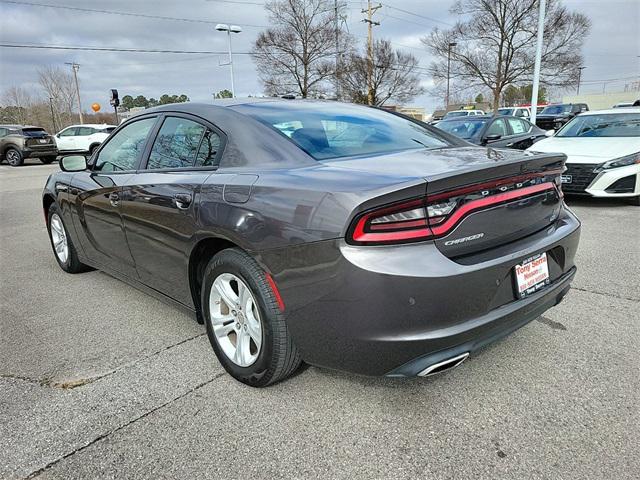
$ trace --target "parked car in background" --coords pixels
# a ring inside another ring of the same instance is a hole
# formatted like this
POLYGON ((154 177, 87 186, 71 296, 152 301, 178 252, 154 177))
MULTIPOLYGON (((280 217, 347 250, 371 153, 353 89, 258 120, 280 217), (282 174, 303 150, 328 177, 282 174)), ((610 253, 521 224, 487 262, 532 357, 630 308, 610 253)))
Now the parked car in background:
POLYGON ((634 104, 634 102, 620 102, 612 106, 612 108, 621 108, 632 107, 634 104))
POLYGON ((511 148, 523 150, 550 134, 525 119, 511 116, 498 116, 484 115, 480 116, 455 118, 439 122, 436 127, 477 145, 486 145, 498 148, 511 148))
POLYGON ((460 117, 475 116, 485 115, 485 112, 481 110, 456 110, 454 111, 449 111, 444 115, 443 120, 460 117))
POLYGON ((629 198, 635 205, 640 205, 640 107, 628 107, 623 109, 615 109, 596 111, 581 114, 574 118, 552 137, 538 142, 528 150, 539 152, 559 152, 567 155, 566 171, 562 177, 562 186, 565 193, 585 194, 597 197, 620 197, 629 198))
POLYGON ((477 350, 533 320, 563 299, 575 274, 574 257, 579 244, 580 222, 564 205, 559 187, 565 156, 479 148, 425 124, 383 110, 337 102, 272 99, 230 99, 213 105, 192 103, 166 105, 149 110, 123 123, 90 158, 69 155, 61 160, 62 171, 49 176, 43 194, 43 205, 54 256, 62 269, 73 274, 93 265, 186 309, 205 324, 211 345, 225 369, 236 379, 253 386, 265 386, 291 375, 303 362, 362 374, 398 377, 426 376, 452 369, 477 350))
POLYGON ((569 103, 565 104, 556 104, 546 106, 536 118, 536 125, 545 130, 557 130, 559 129, 578 114, 589 110, 588 105, 583 103, 576 103, 574 104, 569 103))
POLYGON ((47 164, 52 163, 56 158, 58 154, 58 150, 54 138, 46 132, 43 128, 34 126, 14 125, 0 125, 0 161, 6 160, 12 166, 21 166, 26 158, 38 158, 42 163, 47 164))
POLYGON ((529 119, 531 114, 529 107, 505 107, 497 109, 498 115, 508 116, 512 116, 524 118, 529 119))
POLYGON ((66 128, 56 134, 56 140, 60 153, 87 153, 92 154, 95 149, 105 140, 116 127, 116 126, 104 124, 85 124, 83 125, 73 125, 66 128))

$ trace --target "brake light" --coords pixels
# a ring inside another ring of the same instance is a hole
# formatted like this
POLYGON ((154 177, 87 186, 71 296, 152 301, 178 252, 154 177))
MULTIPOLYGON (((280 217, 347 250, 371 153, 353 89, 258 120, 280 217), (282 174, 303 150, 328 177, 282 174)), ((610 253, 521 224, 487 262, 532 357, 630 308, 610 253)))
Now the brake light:
POLYGON ((476 211, 488 208, 499 204, 551 190, 561 196, 554 182, 532 179, 526 187, 519 177, 515 183, 493 185, 493 189, 487 189, 487 184, 477 185, 473 188, 468 187, 426 198, 416 199, 387 206, 367 212, 356 218, 347 236, 350 243, 365 245, 398 244, 425 240, 444 236, 451 232, 464 217, 476 211))

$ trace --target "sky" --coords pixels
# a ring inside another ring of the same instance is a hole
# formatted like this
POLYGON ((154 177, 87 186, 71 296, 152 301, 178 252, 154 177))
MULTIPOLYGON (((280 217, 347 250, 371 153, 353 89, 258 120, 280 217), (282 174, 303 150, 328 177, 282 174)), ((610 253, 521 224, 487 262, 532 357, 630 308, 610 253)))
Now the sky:
MULTIPOLYGON (((227 52, 227 35, 214 29, 216 22, 241 25, 244 32, 232 35, 236 96, 262 95, 262 89, 249 53, 257 34, 270 23, 261 0, 30 0, 10 2, 0 0, 0 43, 54 45, 227 52), (81 11, 54 7, 71 7, 194 20, 189 21, 81 11)), ((0 92, 13 85, 23 86, 35 92, 41 91, 37 81, 37 68, 48 65, 70 68, 65 62, 80 63, 79 78, 83 109, 96 102, 108 109, 109 88, 117 88, 121 95, 157 97, 163 94, 187 94, 192 101, 208 102, 215 92, 230 87, 229 67, 220 64, 226 62, 226 55, 62 51, 58 50, 0 48, 0 92)), ((590 34, 583 47, 584 63, 581 92, 621 91, 629 80, 605 81, 640 76, 640 0, 563 0, 565 5, 590 17, 593 24, 590 34)), ((457 20, 448 12, 454 0, 386 0, 374 18, 382 24, 374 28, 374 37, 390 40, 396 48, 412 53, 418 58, 421 67, 427 67, 431 59, 419 40, 435 27, 446 28, 457 20)), ((366 40, 366 28, 361 11, 367 1, 349 0, 346 23, 349 32, 363 44, 366 40)), ((411 104, 431 111, 442 104, 442 98, 427 93, 415 99, 411 104)), ((421 69, 421 80, 427 89, 432 85, 429 76, 421 69)))

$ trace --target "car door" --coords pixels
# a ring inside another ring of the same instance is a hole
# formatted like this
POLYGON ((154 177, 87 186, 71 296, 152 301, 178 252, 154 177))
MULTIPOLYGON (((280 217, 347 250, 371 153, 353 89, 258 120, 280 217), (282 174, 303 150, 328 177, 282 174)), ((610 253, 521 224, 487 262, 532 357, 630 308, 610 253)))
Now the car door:
POLYGON ((76 135, 77 127, 70 127, 63 130, 56 135, 56 143, 59 151, 73 151, 78 149, 76 146, 76 135))
POLYGON ((121 216, 121 204, 122 186, 134 175, 142 157, 149 135, 157 120, 157 116, 149 116, 126 124, 113 135, 92 158, 90 168, 73 176, 68 190, 70 202, 76 207, 72 210, 74 226, 84 253, 90 261, 104 268, 109 269, 135 279, 138 275, 128 246, 121 216))
POLYGON ((75 139, 76 145, 76 149, 80 151, 89 151, 90 143, 90 136, 96 131, 91 127, 82 126, 84 127, 77 127, 75 139))
POLYGON ((147 285, 186 305, 193 305, 188 275, 189 254, 198 230, 198 197, 202 183, 215 172, 223 145, 223 134, 213 126, 196 117, 182 114, 168 113, 162 116, 153 134, 153 141, 145 155, 146 160, 140 170, 123 183, 122 213, 128 241, 140 280, 147 285))

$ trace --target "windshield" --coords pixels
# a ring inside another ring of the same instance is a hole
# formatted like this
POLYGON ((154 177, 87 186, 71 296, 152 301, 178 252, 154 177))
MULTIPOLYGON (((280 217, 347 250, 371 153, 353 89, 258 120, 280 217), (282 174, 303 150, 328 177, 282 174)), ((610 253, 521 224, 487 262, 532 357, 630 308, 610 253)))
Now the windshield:
POLYGON ((436 127, 440 129, 464 139, 470 139, 479 134, 486 123, 488 119, 470 118, 465 120, 445 121, 438 123, 436 127))
POLYGON ((640 113, 621 113, 619 114, 587 115, 577 116, 556 134, 556 137, 640 137, 640 113))
POLYGON ((572 106, 571 104, 564 104, 560 105, 554 105, 548 106, 543 109, 541 113, 543 115, 558 115, 563 113, 567 113, 571 112, 572 106))
POLYGON ((376 109, 353 105, 333 103, 319 103, 312 106, 303 102, 286 104, 278 102, 267 102, 254 104, 240 105, 234 108, 275 129, 317 160, 364 155, 374 155, 409 149, 440 148, 450 145, 445 139, 418 124, 388 112, 376 109))
POLYGON ((500 115, 510 115, 513 113, 514 109, 508 108, 500 108, 499 107, 498 112, 500 115))
POLYGON ((469 112, 465 111, 455 111, 451 112, 449 112, 445 115, 444 119, 445 118, 463 117, 469 115, 469 112))

